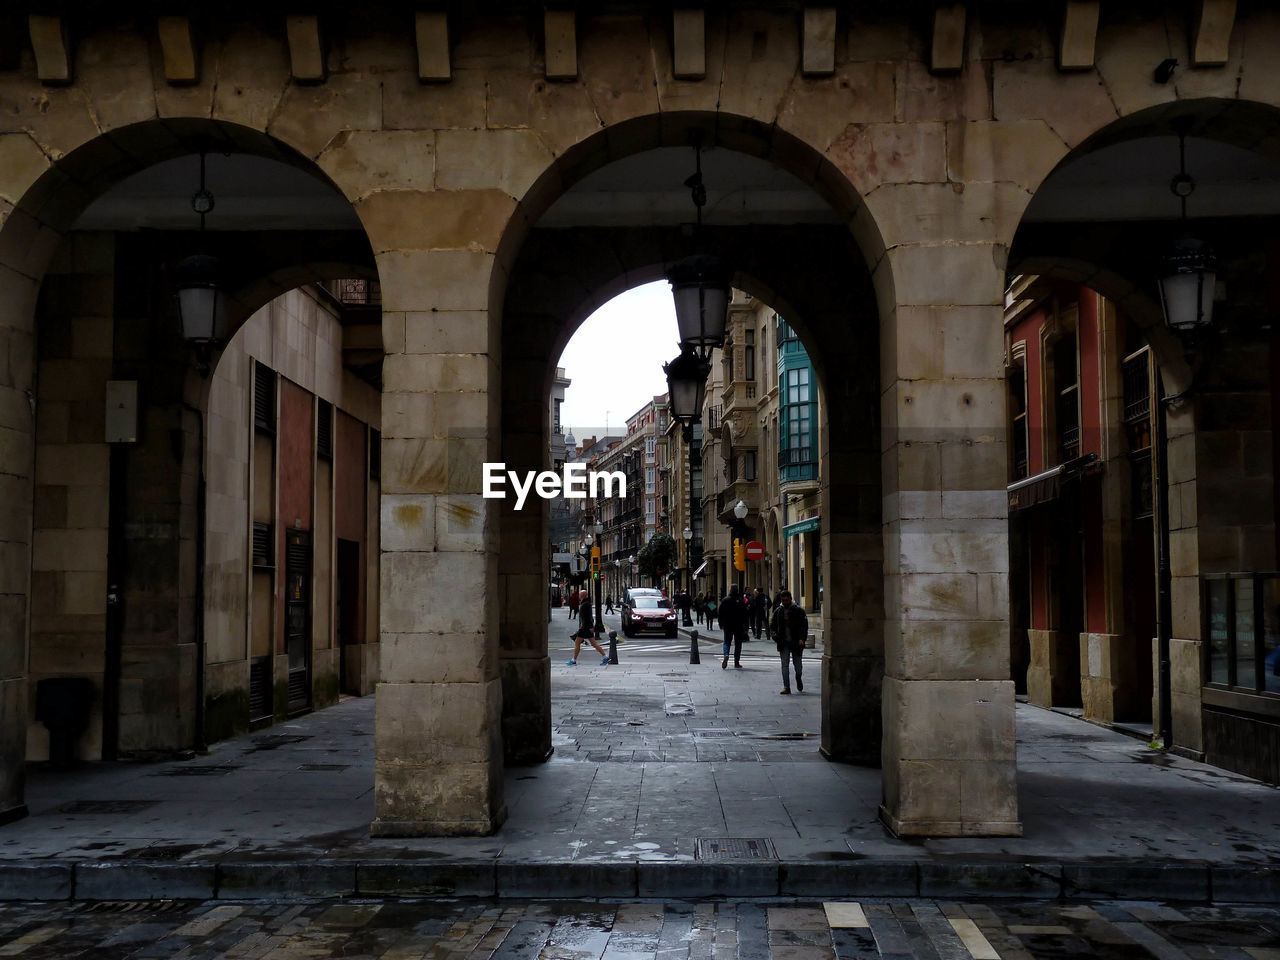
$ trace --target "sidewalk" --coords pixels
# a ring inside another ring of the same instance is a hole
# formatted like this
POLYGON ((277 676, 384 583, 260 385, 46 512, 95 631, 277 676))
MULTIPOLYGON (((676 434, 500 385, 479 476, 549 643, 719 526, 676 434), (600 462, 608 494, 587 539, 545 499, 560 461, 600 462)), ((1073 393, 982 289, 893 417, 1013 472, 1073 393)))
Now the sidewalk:
POLYGON ((188 762, 95 764, 67 773, 32 765, 28 778, 29 817, 0 828, 0 898, 290 897, 380 893, 526 897, 1113 896, 1205 901, 1280 901, 1280 809, 1275 788, 1203 764, 1158 754, 1131 738, 1027 705, 1017 706, 1021 838, 899 840, 878 822, 880 771, 827 762, 817 753, 821 688, 819 659, 806 656, 806 692, 781 698, 773 644, 755 640, 744 646, 744 670, 726 669, 706 643, 700 666, 688 664, 688 639, 634 638, 619 647, 620 665, 604 667, 585 654, 575 667, 566 666, 568 625, 551 623, 554 756, 547 764, 507 771, 507 822, 488 838, 371 839, 374 698, 356 700, 213 747, 208 755, 188 762))

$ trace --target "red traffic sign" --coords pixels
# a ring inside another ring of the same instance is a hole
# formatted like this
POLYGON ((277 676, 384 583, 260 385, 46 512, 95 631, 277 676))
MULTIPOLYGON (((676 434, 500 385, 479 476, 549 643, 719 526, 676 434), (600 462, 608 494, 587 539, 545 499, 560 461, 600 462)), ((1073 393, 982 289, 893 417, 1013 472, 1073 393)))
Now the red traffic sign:
POLYGON ((761 560, 764 556, 764 546, 758 541, 751 541, 746 544, 745 549, 746 560, 761 560))

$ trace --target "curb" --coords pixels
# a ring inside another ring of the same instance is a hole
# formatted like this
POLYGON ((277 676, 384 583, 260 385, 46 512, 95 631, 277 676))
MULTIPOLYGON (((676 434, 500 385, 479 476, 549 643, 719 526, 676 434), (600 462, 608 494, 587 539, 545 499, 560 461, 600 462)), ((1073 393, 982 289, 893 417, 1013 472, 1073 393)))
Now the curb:
POLYGON ((1082 900, 1127 899, 1205 903, 1269 903, 1280 901, 1280 865, 1215 865, 1202 862, 1047 862, 867 860, 807 861, 520 861, 512 860, 458 861, 384 860, 361 861, 232 861, 154 862, 127 860, 68 862, 0 861, 0 901, 192 899, 293 901, 363 896, 405 896, 494 899, 732 899, 893 898, 1082 900))

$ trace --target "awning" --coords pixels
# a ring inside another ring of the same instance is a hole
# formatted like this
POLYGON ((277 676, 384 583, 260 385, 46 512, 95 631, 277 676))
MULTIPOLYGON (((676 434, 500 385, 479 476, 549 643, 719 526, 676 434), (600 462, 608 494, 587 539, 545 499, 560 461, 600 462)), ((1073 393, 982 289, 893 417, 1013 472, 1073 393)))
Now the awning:
POLYGON ((693 572, 692 577, 695 578, 701 576, 709 561, 708 559, 704 559, 701 565, 693 572))
POLYGON ((784 538, 788 538, 796 535, 819 531, 821 526, 821 517, 812 517, 783 527, 782 533, 784 538))
POLYGON ((1091 453, 1071 460, 1031 477, 1020 480, 1007 486, 1008 508, 1010 512, 1027 509, 1055 500, 1059 495, 1062 483, 1077 479, 1091 467, 1099 462, 1096 454, 1091 453))

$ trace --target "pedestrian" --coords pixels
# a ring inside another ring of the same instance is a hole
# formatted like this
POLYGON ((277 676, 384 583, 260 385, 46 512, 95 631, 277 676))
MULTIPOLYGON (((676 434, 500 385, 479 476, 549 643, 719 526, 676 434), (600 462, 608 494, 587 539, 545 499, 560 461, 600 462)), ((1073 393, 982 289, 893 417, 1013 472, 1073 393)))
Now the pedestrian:
POLYGON ((575 589, 570 592, 568 600, 568 605, 569 611, 568 618, 573 619, 578 616, 579 610, 579 591, 575 589))
POLYGON ((691 597, 687 591, 681 590, 679 597, 679 608, 682 614, 682 624, 685 626, 692 626, 692 621, 690 615, 692 604, 691 597))
POLYGON ((769 631, 779 651, 783 686, 779 694, 786 695, 791 694, 790 685, 789 664, 793 664, 797 691, 803 692, 802 669, 802 656, 807 636, 807 617, 803 609, 792 603, 791 593, 784 588, 779 591, 779 605, 773 612, 769 631))
POLYGON ((699 592, 694 601, 694 607, 696 623, 700 625, 704 623, 706 599, 704 592, 699 592))
POLYGON ((762 587, 758 586, 750 598, 751 614, 750 619, 753 638, 759 641, 763 630, 767 629, 768 598, 762 587))
POLYGON ((728 595, 721 600, 718 609, 718 623, 724 632, 722 669, 727 669, 731 643, 733 647, 735 667, 742 668, 741 657, 742 644, 746 637, 746 628, 748 611, 744 597, 739 593, 738 584, 732 584, 728 595))
POLYGON ((614 601, 610 593, 605 598, 605 613, 614 614, 614 601))
POLYGON ((602 656, 601 665, 609 664, 609 657, 597 639, 594 624, 594 619, 590 602, 586 599, 586 591, 583 591, 581 601, 579 605, 579 623, 578 630, 569 637, 574 643, 573 656, 567 661, 565 665, 576 665, 582 642, 586 639, 602 656))

